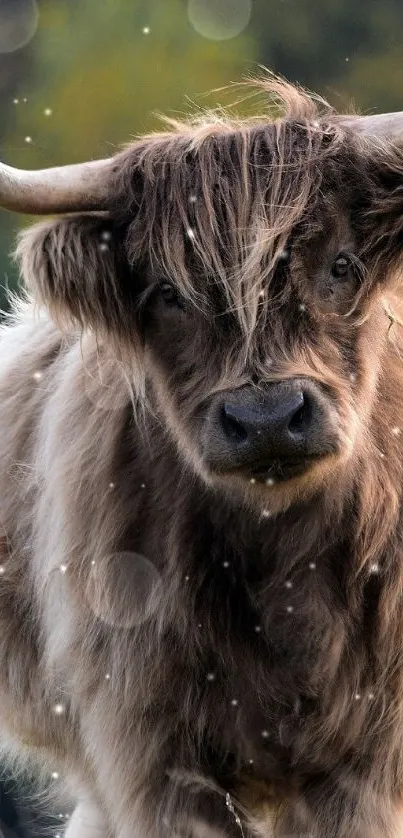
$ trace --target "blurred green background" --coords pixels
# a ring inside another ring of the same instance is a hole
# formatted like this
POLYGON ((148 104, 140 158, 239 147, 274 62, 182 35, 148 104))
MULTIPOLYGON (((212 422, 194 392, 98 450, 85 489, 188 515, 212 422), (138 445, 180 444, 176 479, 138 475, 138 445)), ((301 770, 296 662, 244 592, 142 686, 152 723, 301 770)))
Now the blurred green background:
MULTIPOLYGON (((157 125, 155 111, 184 112, 192 105, 213 104, 229 97, 221 92, 206 98, 206 92, 240 79, 245 72, 256 71, 260 63, 325 95, 338 109, 353 103, 362 110, 403 108, 403 0, 271 0, 0 0, 0 159, 12 165, 29 168, 76 161, 108 155, 137 134, 157 125)), ((27 219, 0 213, 0 306, 5 306, 5 286, 15 286, 16 278, 9 256, 16 231, 27 219)))

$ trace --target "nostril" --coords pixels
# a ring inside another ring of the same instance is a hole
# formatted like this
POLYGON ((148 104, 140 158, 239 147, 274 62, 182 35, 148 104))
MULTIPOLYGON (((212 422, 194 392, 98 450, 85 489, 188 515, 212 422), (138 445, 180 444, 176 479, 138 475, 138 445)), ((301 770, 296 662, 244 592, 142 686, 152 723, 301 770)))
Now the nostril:
POLYGON ((246 430, 240 422, 232 415, 231 406, 229 405, 224 405, 221 412, 221 420, 222 426, 227 437, 232 440, 241 442, 246 440, 248 435, 246 430))
POLYGON ((302 403, 299 407, 293 414, 288 425, 288 431, 292 434, 299 434, 305 431, 311 423, 312 411, 310 401, 306 394, 301 393, 302 403))

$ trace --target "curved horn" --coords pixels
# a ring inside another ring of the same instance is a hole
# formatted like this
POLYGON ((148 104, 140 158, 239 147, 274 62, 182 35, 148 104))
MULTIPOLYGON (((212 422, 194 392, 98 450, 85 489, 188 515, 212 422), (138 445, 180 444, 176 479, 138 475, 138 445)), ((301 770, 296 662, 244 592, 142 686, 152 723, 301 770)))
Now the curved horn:
POLYGON ((65 212, 105 210, 107 206, 109 173, 111 173, 114 162, 112 158, 34 171, 18 170, 0 162, 0 208, 22 213, 42 215, 65 212))
POLYGON ((376 137, 393 139, 400 137, 403 141, 403 112, 388 113, 360 116, 342 116, 343 124, 356 130, 363 134, 376 137))

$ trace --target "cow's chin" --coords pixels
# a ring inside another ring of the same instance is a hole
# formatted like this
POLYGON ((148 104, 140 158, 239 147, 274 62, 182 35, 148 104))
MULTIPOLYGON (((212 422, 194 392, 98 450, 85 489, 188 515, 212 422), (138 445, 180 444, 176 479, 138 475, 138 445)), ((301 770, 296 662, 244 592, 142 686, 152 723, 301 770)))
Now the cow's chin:
POLYGON ((284 511, 295 503, 305 501, 332 484, 340 463, 340 457, 333 453, 292 463, 275 464, 255 470, 251 473, 247 473, 235 470, 223 472, 209 471, 208 482, 217 488, 221 487, 224 492, 254 508, 259 517, 266 518, 284 511))

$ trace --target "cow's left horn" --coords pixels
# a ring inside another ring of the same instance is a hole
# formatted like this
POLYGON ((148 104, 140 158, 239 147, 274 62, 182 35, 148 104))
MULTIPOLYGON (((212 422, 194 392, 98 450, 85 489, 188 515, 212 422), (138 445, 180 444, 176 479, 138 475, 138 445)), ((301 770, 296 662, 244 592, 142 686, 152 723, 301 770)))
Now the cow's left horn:
POLYGON ((20 213, 42 215, 65 212, 104 210, 108 208, 108 182, 113 166, 113 158, 34 171, 18 170, 0 162, 0 207, 20 213))
POLYGON ((342 120, 344 124, 366 135, 382 138, 399 139, 403 140, 403 112, 388 113, 360 116, 343 116, 342 120))

